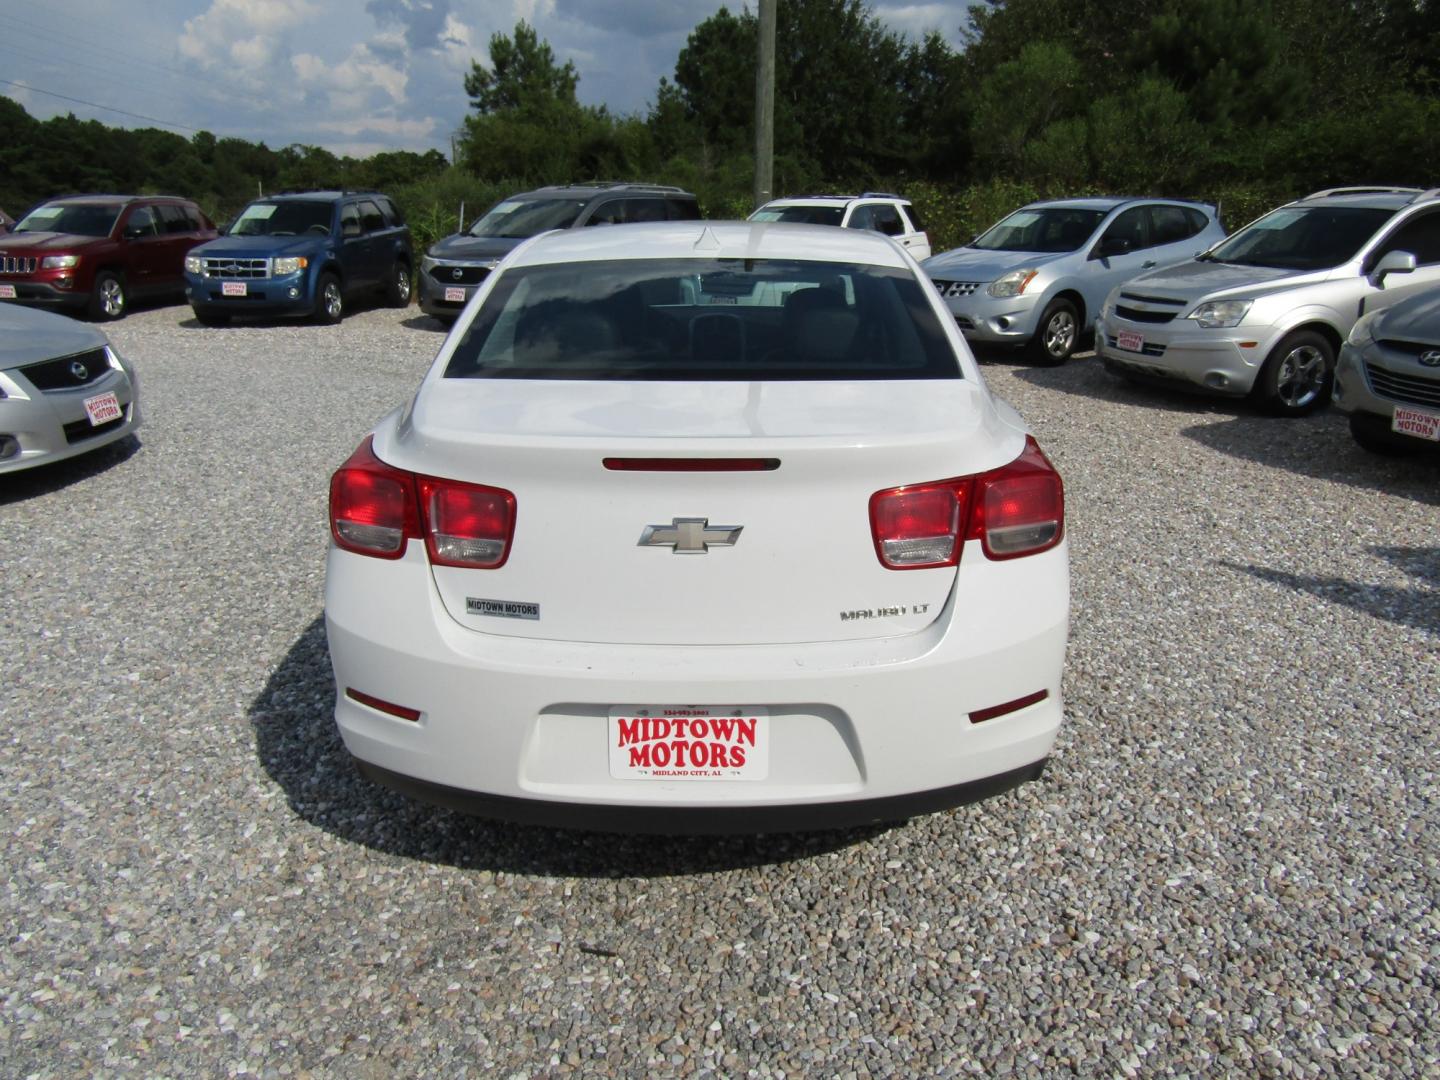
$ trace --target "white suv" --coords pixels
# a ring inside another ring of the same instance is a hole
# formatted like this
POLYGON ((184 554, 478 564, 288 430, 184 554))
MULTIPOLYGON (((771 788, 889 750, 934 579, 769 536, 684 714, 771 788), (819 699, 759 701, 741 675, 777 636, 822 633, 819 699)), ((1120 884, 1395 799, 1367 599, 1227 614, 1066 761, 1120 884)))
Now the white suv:
POLYGON ((875 231, 891 237, 920 262, 931 256, 930 242, 920 218, 910 201, 892 193, 866 192, 859 195, 806 195, 772 200, 754 211, 748 219, 752 221, 826 225, 875 231))
POLYGON ((1189 262, 1137 276, 1110 292, 1096 323, 1096 352, 1111 372, 1133 377, 1166 379, 1223 394, 1253 394, 1278 415, 1302 415, 1329 400, 1336 356, 1366 301, 1382 288, 1410 288, 1440 281, 1440 189, 1371 187, 1329 189, 1277 208, 1189 262))

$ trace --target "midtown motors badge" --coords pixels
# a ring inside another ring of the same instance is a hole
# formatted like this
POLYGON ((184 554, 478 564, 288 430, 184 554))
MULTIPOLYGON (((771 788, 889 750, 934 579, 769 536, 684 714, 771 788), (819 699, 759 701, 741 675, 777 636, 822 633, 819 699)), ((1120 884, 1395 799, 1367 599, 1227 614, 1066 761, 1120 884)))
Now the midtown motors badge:
POLYGON ((658 780, 765 780, 768 775, 769 738, 768 709, 737 707, 668 706, 610 710, 608 721, 610 775, 617 779, 658 780))
POLYGON ((524 602, 466 597, 466 614, 532 620, 538 620, 540 616, 540 604, 533 602, 524 602))

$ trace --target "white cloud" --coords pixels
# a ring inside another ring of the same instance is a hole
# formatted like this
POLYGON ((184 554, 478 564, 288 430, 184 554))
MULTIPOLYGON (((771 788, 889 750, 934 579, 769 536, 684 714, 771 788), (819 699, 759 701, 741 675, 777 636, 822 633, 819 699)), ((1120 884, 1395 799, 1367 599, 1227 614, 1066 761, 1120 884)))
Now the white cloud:
POLYGON ((277 54, 281 42, 289 31, 321 13, 320 7, 311 0, 213 0, 210 9, 186 22, 177 43, 181 55, 205 67, 212 67, 227 60, 253 70, 268 65, 277 54))

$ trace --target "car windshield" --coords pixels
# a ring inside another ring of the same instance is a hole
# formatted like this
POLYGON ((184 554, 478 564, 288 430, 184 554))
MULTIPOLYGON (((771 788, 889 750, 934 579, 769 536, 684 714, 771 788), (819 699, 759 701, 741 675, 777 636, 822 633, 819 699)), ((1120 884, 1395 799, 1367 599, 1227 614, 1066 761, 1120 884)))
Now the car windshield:
POLYGON ((61 205, 53 204, 39 207, 28 214, 14 226, 13 232, 51 232, 84 236, 102 237, 110 234, 121 207, 115 204, 70 203, 61 205))
POLYGON ((470 236, 522 239, 550 230, 570 228, 586 205, 586 200, 564 199, 537 199, 533 200, 509 200, 499 203, 473 224, 468 231, 470 236))
POLYGON ((1105 216, 1106 211, 1088 209, 1058 208, 1027 208, 1014 212, 971 242, 968 247, 985 250, 1043 253, 1073 252, 1086 243, 1105 216))
POLYGON ((844 207, 839 206, 766 206, 756 210, 749 219, 758 222, 781 222, 839 226, 842 220, 844 207))
POLYGON ((525 266, 505 272, 496 282, 457 345, 444 375, 448 378, 715 381, 946 379, 962 377, 956 355, 923 289, 912 273, 896 268, 808 261, 719 259, 635 260, 525 266))
POLYGON ((1393 209, 1330 207, 1286 207, 1276 210, 1242 229, 1209 252, 1207 259, 1234 264, 1303 270, 1316 270, 1334 267, 1351 259, 1369 238, 1395 213, 1393 209))
POLYGON ((329 234, 332 220, 332 203, 317 201, 288 200, 281 202, 256 202, 248 205, 230 227, 228 236, 282 236, 313 232, 317 234, 329 234))

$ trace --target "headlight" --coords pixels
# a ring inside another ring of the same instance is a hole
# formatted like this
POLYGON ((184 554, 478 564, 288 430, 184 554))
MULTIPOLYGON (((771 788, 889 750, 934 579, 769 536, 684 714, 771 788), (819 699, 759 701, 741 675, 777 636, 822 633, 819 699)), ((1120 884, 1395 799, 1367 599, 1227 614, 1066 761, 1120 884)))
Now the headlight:
POLYGON ((186 255, 184 262, 184 268, 187 273, 198 275, 202 273, 203 262, 201 257, 192 255, 186 255))
POLYGON ((79 256, 74 255, 43 256, 41 263, 42 269, 52 269, 73 268, 80 262, 79 256))
POLYGON ((1195 320, 1202 328, 1228 328, 1237 326, 1243 319, 1254 302, 1250 300, 1227 300, 1229 301, 1209 302, 1202 304, 1186 317, 1195 320))
POLYGON ((308 267, 308 259, 303 256, 296 257, 276 258, 272 260, 272 276, 285 276, 296 273, 308 267))
POLYGON ((1348 344, 1356 348, 1363 348, 1373 343, 1375 339, 1373 330, 1374 322, 1380 311, 1376 310, 1361 316, 1353 326, 1348 338, 1348 344))
POLYGON ((1004 298, 1012 297, 1022 294, 1027 286, 1039 271, 1031 268, 1022 268, 1004 274, 989 285, 986 290, 991 297, 1004 298))

